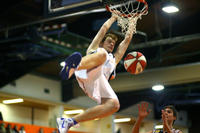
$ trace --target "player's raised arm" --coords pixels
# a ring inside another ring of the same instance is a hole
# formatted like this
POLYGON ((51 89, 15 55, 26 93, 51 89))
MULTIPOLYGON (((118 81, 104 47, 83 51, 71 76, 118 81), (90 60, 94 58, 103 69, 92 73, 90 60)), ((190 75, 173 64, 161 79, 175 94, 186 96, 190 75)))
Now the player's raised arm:
POLYGON ((130 20, 130 24, 129 25, 130 25, 128 30, 123 41, 120 43, 114 55, 115 55, 116 61, 116 66, 122 58, 128 47, 132 39, 133 34, 134 32, 134 28, 131 24, 132 23, 130 20))
POLYGON ((125 34, 125 38, 124 39, 120 44, 115 54, 114 53, 116 60, 116 66, 122 58, 130 43, 132 38, 132 35, 137 32, 136 31, 137 20, 142 18, 142 15, 146 15, 148 12, 148 5, 145 0, 137 0, 133 1, 131 0, 127 2, 122 1, 121 3, 119 2, 116 2, 115 4, 107 0, 104 0, 113 4, 109 4, 106 6, 107 10, 116 15, 117 17, 118 24, 121 28, 123 34, 125 34), (121 7, 119 9, 119 3, 121 4, 121 7), (135 6, 136 5, 138 6, 135 6), (143 6, 140 6, 141 5, 143 6))
POLYGON ((106 33, 111 26, 116 20, 116 16, 112 15, 111 18, 110 18, 104 23, 100 29, 91 43, 88 48, 86 53, 88 54, 90 52, 96 50, 99 46, 99 45, 103 39, 106 33))

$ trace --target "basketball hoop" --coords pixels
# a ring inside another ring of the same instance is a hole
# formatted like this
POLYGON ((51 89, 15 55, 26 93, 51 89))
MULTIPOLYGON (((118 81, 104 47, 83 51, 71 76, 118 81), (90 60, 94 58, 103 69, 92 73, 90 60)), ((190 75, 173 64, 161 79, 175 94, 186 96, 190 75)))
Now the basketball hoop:
POLYGON ((123 34, 125 35, 127 33, 129 26, 133 26, 134 28, 134 29, 133 33, 136 33, 136 30, 137 20, 142 18, 142 15, 147 15, 148 13, 148 5, 145 0, 122 0, 124 1, 116 0, 103 0, 103 2, 106 6, 107 11, 111 12, 112 14, 117 16, 117 22, 118 24, 121 28, 123 34))

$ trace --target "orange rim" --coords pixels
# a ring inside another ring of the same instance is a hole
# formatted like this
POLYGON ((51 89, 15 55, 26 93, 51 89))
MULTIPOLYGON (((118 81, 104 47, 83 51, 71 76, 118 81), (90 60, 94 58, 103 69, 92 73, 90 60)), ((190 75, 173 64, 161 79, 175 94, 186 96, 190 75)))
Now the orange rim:
POLYGON ((116 10, 110 9, 109 5, 107 5, 105 6, 106 10, 112 13, 114 13, 118 15, 124 17, 128 17, 126 18, 134 16, 133 17, 140 15, 138 14, 145 14, 148 10, 148 5, 146 1, 144 0, 136 0, 139 2, 144 3, 144 4, 146 8, 143 12, 134 14, 135 15, 130 14, 126 14, 117 12, 116 10))

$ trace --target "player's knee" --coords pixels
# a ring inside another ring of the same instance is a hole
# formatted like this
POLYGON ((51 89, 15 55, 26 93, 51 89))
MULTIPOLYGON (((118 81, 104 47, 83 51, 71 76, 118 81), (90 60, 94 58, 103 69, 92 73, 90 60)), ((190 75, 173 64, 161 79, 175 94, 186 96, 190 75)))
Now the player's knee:
POLYGON ((107 60, 106 59, 107 54, 105 50, 106 49, 100 48, 100 50, 98 52, 99 61, 103 63, 107 60))
POLYGON ((115 99, 111 99, 111 101, 110 101, 112 106, 113 107, 111 107, 113 112, 117 112, 120 108, 120 106, 119 101, 115 99))
POLYGON ((120 108, 120 105, 118 101, 117 103, 115 103, 114 109, 116 113, 120 108))

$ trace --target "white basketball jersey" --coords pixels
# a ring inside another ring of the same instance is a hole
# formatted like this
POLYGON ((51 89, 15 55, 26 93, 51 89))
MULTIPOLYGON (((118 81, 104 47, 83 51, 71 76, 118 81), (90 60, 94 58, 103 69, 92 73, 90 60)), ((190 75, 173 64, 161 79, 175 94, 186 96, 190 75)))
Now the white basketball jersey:
MULTIPOLYGON (((116 95, 108 82, 110 76, 114 70, 115 68, 115 60, 114 56, 110 53, 106 53, 106 59, 105 63, 97 67, 92 69, 89 71, 87 71, 87 78, 85 79, 80 79, 76 73, 75 74, 80 87, 81 87, 88 96, 96 101, 100 104, 101 102, 101 98, 109 98, 118 99, 116 95)), ((99 48, 98 48, 97 51, 101 49, 99 48)), ((92 52, 95 53, 96 51, 92 52)), ((105 50, 104 48, 103 50, 105 50)))
POLYGON ((107 80, 108 80, 112 72, 114 71, 115 67, 115 59, 112 53, 109 53, 107 57, 107 59, 103 66, 103 73, 107 80))

